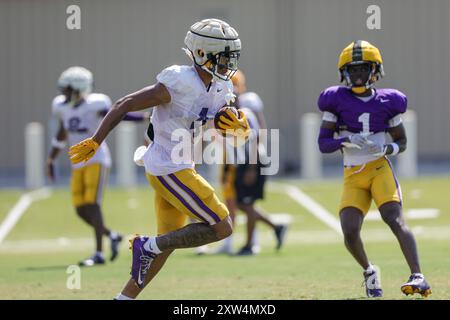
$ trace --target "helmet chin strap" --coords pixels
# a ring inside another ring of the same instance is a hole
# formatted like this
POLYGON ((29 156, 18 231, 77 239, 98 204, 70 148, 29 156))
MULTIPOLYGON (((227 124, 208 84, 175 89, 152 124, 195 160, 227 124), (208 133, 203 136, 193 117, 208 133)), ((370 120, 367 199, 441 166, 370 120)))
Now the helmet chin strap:
POLYGON ((361 94, 365 92, 373 87, 373 83, 363 86, 352 86, 351 89, 352 92, 357 94, 361 94))
POLYGON ((360 94, 364 93, 367 89, 365 86, 361 86, 357 87, 351 87, 351 90, 353 93, 360 94))

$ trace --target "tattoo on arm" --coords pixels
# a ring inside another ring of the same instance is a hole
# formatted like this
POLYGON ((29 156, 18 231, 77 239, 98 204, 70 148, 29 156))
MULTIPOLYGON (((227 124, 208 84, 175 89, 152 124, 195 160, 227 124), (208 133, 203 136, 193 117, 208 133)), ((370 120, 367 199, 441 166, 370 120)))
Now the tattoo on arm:
POLYGON ((202 223, 194 223, 186 226, 182 228, 157 237, 156 242, 161 251, 178 249, 179 248, 191 248, 196 247, 220 240, 219 239, 214 229, 209 225, 202 223))

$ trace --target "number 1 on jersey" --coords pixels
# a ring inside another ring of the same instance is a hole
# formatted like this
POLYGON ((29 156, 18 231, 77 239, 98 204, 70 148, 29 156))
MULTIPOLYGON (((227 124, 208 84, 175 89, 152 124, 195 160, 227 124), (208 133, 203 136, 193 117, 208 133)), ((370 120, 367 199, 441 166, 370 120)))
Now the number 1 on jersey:
POLYGON ((370 129, 370 113, 364 113, 359 116, 358 121, 362 123, 362 133, 367 134, 371 134, 370 129))

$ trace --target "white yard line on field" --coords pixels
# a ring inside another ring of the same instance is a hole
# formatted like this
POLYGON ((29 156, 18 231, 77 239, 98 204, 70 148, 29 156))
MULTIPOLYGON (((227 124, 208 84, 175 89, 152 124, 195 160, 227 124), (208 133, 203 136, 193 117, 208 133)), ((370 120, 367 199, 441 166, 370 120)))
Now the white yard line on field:
MULTIPOLYGON (((94 246, 94 241, 93 237, 83 238, 68 238, 62 237, 53 239, 6 240, 0 247, 0 254, 39 254, 46 253, 57 254, 61 252, 85 252, 91 250, 94 246)), ((303 245, 307 246, 326 245, 337 243, 342 243, 342 239, 336 236, 336 231, 329 229, 325 230, 288 230, 286 237, 286 245, 303 245)), ((423 227, 418 226, 411 228, 417 240, 450 241, 450 225, 445 226, 423 227)), ((394 244, 398 241, 388 227, 382 227, 384 228, 366 229, 362 231, 362 236, 367 243, 383 243, 390 242, 394 244)), ((264 250, 270 251, 275 242, 272 230, 265 229, 258 232, 258 241, 264 250)), ((232 241, 239 243, 245 241, 245 233, 237 233, 232 241)), ((121 252, 126 254, 127 244, 125 240, 121 245, 121 252)), ((132 237, 131 234, 123 238, 126 239, 132 237)))
MULTIPOLYGON (((403 213, 407 220, 414 219, 418 220, 421 219, 435 219, 439 217, 440 215, 440 210, 435 208, 411 208, 409 209, 405 209, 404 208, 403 213)), ((382 219, 378 209, 373 209, 375 210, 369 210, 369 211, 365 218, 366 221, 382 221, 382 219)))
MULTIPOLYGON (((299 204, 318 219, 340 235, 342 235, 342 232, 339 220, 336 217, 317 202, 307 195, 296 186, 288 184, 281 184, 282 188, 276 188, 278 192, 286 193, 290 198, 299 204)), ((270 191, 275 191, 274 189, 270 191)))
POLYGON ((23 194, 19 200, 16 204, 8 213, 6 217, 0 226, 0 245, 2 242, 13 228, 31 204, 35 201, 48 198, 51 194, 51 190, 48 188, 42 188, 40 189, 23 194))

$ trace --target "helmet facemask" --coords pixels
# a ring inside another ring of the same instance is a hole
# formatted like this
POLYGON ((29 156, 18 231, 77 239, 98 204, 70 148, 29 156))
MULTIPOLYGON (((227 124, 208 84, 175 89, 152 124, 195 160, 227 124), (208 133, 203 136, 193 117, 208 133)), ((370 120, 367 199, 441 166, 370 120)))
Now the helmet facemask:
POLYGON ((74 89, 70 86, 69 86, 65 88, 59 88, 61 93, 66 97, 65 103, 66 103, 72 106, 77 106, 80 102, 81 101, 86 98, 87 95, 82 93, 79 91, 74 89))
POLYGON ((221 80, 226 81, 230 80, 238 69, 238 62, 240 55, 240 51, 223 51, 225 52, 220 52, 214 55, 210 54, 209 59, 202 67, 202 69, 213 75, 214 78, 221 80))
POLYGON ((374 84, 379 78, 383 76, 384 72, 383 73, 382 65, 374 62, 366 61, 359 61, 353 62, 347 64, 342 67, 340 71, 341 77, 341 82, 345 81, 346 86, 350 88, 355 93, 362 93, 368 89, 372 88, 374 84), (353 66, 361 66, 363 65, 367 65, 369 70, 368 71, 367 79, 364 83, 358 84, 353 83, 351 73, 350 75, 349 69, 353 66))

